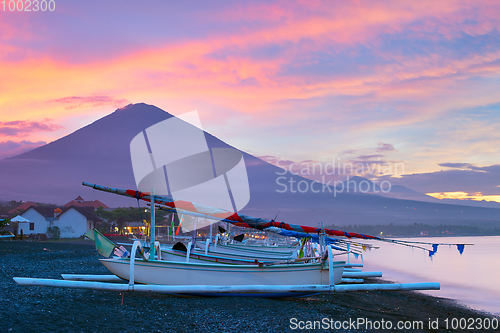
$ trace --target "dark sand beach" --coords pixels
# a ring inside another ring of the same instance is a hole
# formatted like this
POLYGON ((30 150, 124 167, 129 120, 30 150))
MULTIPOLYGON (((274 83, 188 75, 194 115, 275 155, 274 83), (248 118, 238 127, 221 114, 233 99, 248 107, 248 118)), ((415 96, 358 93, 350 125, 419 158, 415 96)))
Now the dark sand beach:
POLYGON ((334 326, 338 322, 345 324, 362 320, 376 322, 392 322, 392 329, 366 329, 365 325, 330 331, 355 332, 439 332, 482 331, 477 329, 471 330, 454 330, 449 326, 447 331, 445 320, 450 324, 453 318, 481 321, 492 316, 462 307, 450 300, 428 296, 413 292, 358 292, 328 295, 318 295, 300 299, 283 300, 278 299, 240 298, 193 298, 141 293, 126 293, 123 298, 120 293, 89 290, 18 286, 11 277, 27 277, 60 278, 60 273, 103 274, 109 273, 99 262, 100 255, 96 252, 92 242, 84 241, 35 242, 9 241, 0 241, 0 332, 249 332, 263 332, 310 331, 307 325, 314 325, 314 321, 334 326), (424 324, 423 329, 396 329, 398 321, 424 324), (429 329, 429 321, 434 322, 438 318, 439 329, 429 329))

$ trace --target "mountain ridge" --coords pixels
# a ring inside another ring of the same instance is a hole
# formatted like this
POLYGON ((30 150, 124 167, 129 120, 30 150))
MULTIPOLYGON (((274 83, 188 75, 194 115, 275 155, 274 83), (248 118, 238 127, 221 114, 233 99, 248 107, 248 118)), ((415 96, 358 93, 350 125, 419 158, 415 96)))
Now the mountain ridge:
MULTIPOLYGON (((127 198, 100 192, 81 186, 82 181, 115 187, 128 188, 136 188, 131 164, 129 143, 135 135, 150 126, 174 116, 156 107, 142 102, 119 109, 68 135, 43 146, 16 156, 0 161, 0 185, 3 190, 0 194, 0 200, 26 200, 42 202, 65 203, 80 195, 87 200, 99 200, 110 206, 133 206, 137 203, 127 198)), ((310 191, 303 193, 288 191, 281 193, 277 178, 281 175, 286 179, 297 183, 304 182, 310 186, 313 181, 287 172, 243 151, 252 196, 250 202, 242 212, 255 216, 273 218, 279 210, 279 218, 292 223, 315 225, 320 222, 339 224, 339 219, 343 224, 400 223, 445 223, 449 220, 459 224, 486 225, 500 225, 498 209, 451 205, 436 203, 388 198, 372 194, 348 193, 338 193, 333 196, 333 186, 323 186, 321 194, 310 191), (411 213, 408 207, 415 208, 411 213)), ((209 148, 233 147, 205 131, 205 136, 209 148)))

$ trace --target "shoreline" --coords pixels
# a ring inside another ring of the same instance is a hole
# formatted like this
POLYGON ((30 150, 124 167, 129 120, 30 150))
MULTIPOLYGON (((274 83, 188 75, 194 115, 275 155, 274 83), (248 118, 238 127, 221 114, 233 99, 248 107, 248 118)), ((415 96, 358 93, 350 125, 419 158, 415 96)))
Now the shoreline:
MULTIPOLYGON (((302 331, 298 328, 292 330, 294 320, 305 323, 321 321, 340 322, 363 320, 392 322, 423 322, 424 328, 410 331, 421 332, 437 331, 428 327, 429 323, 438 319, 439 330, 446 330, 445 320, 468 318, 479 320, 498 318, 491 314, 465 307, 453 300, 410 291, 386 292, 358 292, 314 295, 304 298, 286 299, 185 297, 151 294, 106 292, 93 290, 19 286, 12 280, 13 276, 59 278, 61 273, 90 274, 106 274, 107 270, 100 263, 92 241, 79 240, 75 243, 66 241, 40 242, 0 241, 0 288, 6 292, 0 295, 0 300, 4 305, 0 310, 0 318, 9 318, 5 327, 13 332, 22 331, 52 332, 57 331, 71 332, 75 331, 94 332, 105 330, 130 332, 143 331, 232 331, 236 330, 266 332, 286 331, 302 331)), ((357 332, 361 330, 352 328, 339 330, 357 332)), ((378 278, 377 283, 393 283, 378 278)), ((361 331, 373 331, 365 328, 361 331)))

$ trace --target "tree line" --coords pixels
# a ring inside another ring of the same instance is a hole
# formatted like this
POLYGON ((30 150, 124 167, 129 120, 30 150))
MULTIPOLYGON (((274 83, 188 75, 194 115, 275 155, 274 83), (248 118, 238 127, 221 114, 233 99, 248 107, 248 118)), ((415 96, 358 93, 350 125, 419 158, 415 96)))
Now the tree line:
MULTIPOLYGON (((102 232, 113 232, 114 228, 118 228, 120 234, 125 229, 127 222, 142 222, 145 226, 149 226, 150 220, 150 213, 149 209, 134 207, 122 207, 111 210, 99 207, 94 213, 103 220, 97 224, 97 229, 102 232)), ((172 213, 160 210, 155 211, 155 223, 158 225, 170 224, 172 213)), ((178 219, 174 216, 174 223, 178 223, 178 219)))
MULTIPOLYGON (((8 216, 10 211, 14 209, 24 203, 23 201, 22 201, 11 200, 6 203, 2 204, 0 204, 0 216, 8 216)), ((48 203, 33 202, 38 206, 43 207, 56 208, 57 206, 58 205, 48 203)), ((22 213, 23 209, 20 209, 16 211, 14 213, 15 215, 22 213)))

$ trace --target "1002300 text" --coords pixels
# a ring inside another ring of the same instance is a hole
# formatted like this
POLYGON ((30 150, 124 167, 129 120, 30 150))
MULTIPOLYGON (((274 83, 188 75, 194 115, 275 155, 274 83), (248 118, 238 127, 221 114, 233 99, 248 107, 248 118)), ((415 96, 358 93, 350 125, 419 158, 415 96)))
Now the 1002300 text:
POLYGON ((51 11, 55 11, 56 5, 55 0, 2 0, 0 8, 4 11, 17 12, 36 12, 40 11, 42 12, 51 11))

